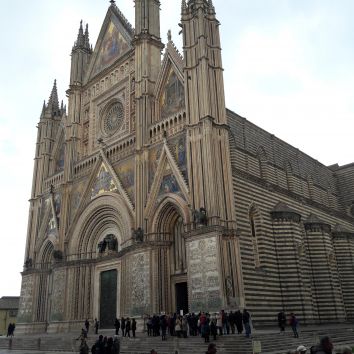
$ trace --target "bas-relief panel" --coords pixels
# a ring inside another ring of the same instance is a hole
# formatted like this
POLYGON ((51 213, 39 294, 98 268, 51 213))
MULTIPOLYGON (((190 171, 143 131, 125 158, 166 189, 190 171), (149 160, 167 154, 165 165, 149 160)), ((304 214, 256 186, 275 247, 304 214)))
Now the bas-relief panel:
POLYGON ((131 159, 115 167, 115 169, 123 186, 123 187, 128 194, 132 202, 134 203, 135 199, 135 160, 131 159))
POLYGON ((190 310, 194 312, 203 311, 208 311, 210 312, 219 311, 222 304, 220 293, 220 275, 218 271, 217 242, 216 237, 210 237, 200 240, 191 241, 187 244, 189 264, 190 298, 190 310))
POLYGON ((56 270, 53 276, 53 289, 52 293, 51 314, 51 320, 54 321, 59 321, 63 320, 64 307, 65 287, 65 270, 56 270))
POLYGON ((144 313, 149 313, 150 299, 150 260, 149 253, 140 253, 132 256, 130 260, 130 267, 128 271, 130 274, 130 312, 131 316, 140 316, 144 313))
POLYGON ((127 50, 129 46, 127 40, 123 36, 121 32, 121 26, 117 20, 114 17, 108 26, 108 27, 102 42, 100 49, 95 66, 94 73, 95 75, 112 64, 117 59, 127 50))
POLYGON ((33 297, 33 277, 32 275, 22 276, 22 284, 20 298, 19 308, 17 320, 18 323, 28 323, 32 321, 32 317, 33 297))
POLYGON ((186 139, 185 134, 174 139, 169 142, 170 149, 176 160, 178 166, 186 182, 188 182, 187 164, 186 143, 186 139))
POLYGON ((180 81, 172 68, 171 68, 167 79, 161 99, 160 103, 161 107, 161 116, 163 119, 168 117, 182 110, 185 106, 184 86, 180 81))
POLYGON ((98 174, 95 182, 91 191, 91 199, 92 199, 99 195, 103 193, 108 192, 116 191, 117 187, 113 180, 112 176, 104 164, 102 164, 98 174))

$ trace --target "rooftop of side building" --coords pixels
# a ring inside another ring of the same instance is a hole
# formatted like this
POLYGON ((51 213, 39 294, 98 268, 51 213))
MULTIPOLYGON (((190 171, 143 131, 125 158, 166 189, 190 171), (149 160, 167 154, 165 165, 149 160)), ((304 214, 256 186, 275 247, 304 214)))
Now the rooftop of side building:
POLYGON ((4 296, 0 298, 0 310, 5 310, 18 309, 19 305, 19 301, 20 297, 18 296, 4 296))

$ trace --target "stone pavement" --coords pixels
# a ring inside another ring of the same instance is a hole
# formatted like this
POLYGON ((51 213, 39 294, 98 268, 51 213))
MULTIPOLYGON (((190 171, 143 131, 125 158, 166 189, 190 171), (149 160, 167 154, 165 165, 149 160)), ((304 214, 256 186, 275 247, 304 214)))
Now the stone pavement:
MULTIPOLYGON (((317 343, 320 337, 326 335, 330 335, 334 343, 335 348, 339 349, 344 345, 350 345, 354 346, 354 328, 353 324, 342 324, 322 326, 311 326, 300 328, 300 338, 293 338, 291 331, 288 327, 285 335, 280 335, 278 329, 274 328, 259 330, 255 330, 253 334, 253 339, 261 342, 263 354, 283 354, 290 350, 294 350, 301 344, 309 347, 317 343)), ((0 336, 0 354, 8 354, 12 353, 25 354, 41 354, 46 353, 55 354, 57 353, 66 354, 75 352, 78 353, 77 333, 62 333, 58 334, 50 334, 19 336, 14 338, 12 344, 12 350, 8 350, 9 346, 9 340, 0 336)), ((204 354, 207 346, 200 337, 191 337, 178 339, 170 336, 166 342, 162 342, 160 337, 147 337, 146 334, 139 333, 136 338, 125 338, 121 339, 121 354, 147 354, 153 348, 160 354, 175 354, 176 350, 179 354, 204 354)), ((219 336, 215 342, 218 350, 218 354, 252 354, 252 340, 240 335, 219 336)), ((103 330, 99 333, 108 336, 113 336, 115 330, 103 330)), ((88 343, 90 347, 98 337, 90 333, 88 343)))

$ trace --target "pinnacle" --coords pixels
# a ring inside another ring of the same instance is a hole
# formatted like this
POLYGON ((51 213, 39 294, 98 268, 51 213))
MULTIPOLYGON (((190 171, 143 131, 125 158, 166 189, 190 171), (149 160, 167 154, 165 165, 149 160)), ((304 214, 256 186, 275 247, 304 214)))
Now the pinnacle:
MULTIPOLYGON (((54 84, 50 95, 48 103, 45 110, 51 114, 52 115, 57 115, 59 111, 59 102, 58 98, 57 85, 56 80, 54 80, 54 84)), ((45 108, 45 103, 44 106, 45 108)))

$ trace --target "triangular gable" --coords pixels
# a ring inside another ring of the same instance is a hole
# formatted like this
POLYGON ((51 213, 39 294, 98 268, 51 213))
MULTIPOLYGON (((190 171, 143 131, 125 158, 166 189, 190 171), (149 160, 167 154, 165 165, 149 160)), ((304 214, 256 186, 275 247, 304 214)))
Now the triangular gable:
POLYGON ((86 83, 92 78, 116 62, 121 57, 132 48, 133 30, 129 23, 117 7, 114 5, 109 8, 98 38, 90 63, 85 80, 86 83))
POLYGON ((104 163, 102 163, 96 176, 96 178, 91 189, 91 200, 98 196, 99 195, 106 192, 113 192, 118 190, 117 186, 114 180, 112 175, 108 170, 108 169, 104 163))
POLYGON ((130 199, 133 203, 134 205, 135 197, 135 160, 133 159, 129 159, 119 164, 115 169, 116 172, 118 177, 121 182, 124 189, 127 193, 130 199))
POLYGON ((148 215, 156 203, 157 203, 162 199, 169 194, 177 194, 187 201, 189 204, 189 192, 188 187, 168 146, 166 140, 162 149, 161 154, 157 163, 158 165, 156 172, 154 176, 153 181, 149 195, 147 204, 146 209, 146 215, 148 215))
POLYGON ((155 96, 157 99, 158 110, 162 119, 166 118, 174 114, 179 112, 185 108, 184 82, 183 69, 183 60, 172 41, 170 41, 167 45, 156 87, 155 96))

